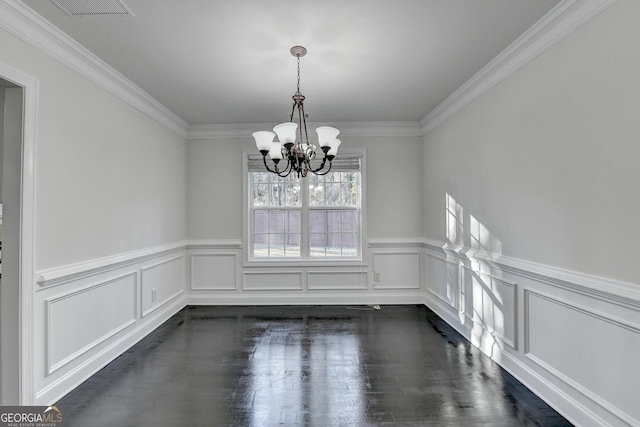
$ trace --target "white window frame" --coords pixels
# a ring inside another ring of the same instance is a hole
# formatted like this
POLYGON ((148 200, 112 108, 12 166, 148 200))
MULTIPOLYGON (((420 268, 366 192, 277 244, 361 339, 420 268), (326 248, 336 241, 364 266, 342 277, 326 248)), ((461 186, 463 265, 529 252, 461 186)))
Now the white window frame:
MULTIPOLYGON (((255 157, 256 151, 243 150, 242 169, 243 205, 243 262, 245 266, 267 266, 271 265, 286 266, 299 266, 303 265, 316 266, 328 265, 359 266, 367 265, 368 254, 367 247, 367 196, 366 149, 345 149, 341 148, 338 158, 341 154, 360 158, 360 205, 358 257, 311 257, 303 252, 307 246, 309 206, 302 206, 301 225, 301 256, 297 258, 274 257, 270 258, 252 258, 253 237, 252 224, 250 213, 252 195, 249 189, 249 171, 248 164, 250 155, 255 157)), ((307 191, 306 186, 301 186, 301 191, 307 191)))

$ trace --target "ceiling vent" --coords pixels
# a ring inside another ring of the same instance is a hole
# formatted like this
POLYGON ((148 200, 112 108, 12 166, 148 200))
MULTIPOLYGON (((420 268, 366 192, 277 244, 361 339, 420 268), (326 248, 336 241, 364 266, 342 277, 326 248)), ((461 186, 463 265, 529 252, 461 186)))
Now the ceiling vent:
POLYGON ((134 16, 132 12, 119 0, 50 0, 53 3, 70 16, 85 16, 108 15, 114 15, 123 16, 125 15, 134 16))

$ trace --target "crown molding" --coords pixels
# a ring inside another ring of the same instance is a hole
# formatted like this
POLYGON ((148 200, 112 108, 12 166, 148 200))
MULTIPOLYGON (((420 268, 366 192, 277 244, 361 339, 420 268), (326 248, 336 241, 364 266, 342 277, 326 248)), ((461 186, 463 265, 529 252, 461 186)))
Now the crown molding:
MULTIPOLYGON (((367 136, 372 137, 379 136, 398 137, 396 136, 417 137, 423 136, 424 132, 422 130, 420 122, 414 121, 400 121, 396 122, 345 122, 323 123, 308 123, 308 128, 313 128, 324 125, 331 125, 341 130, 340 136, 367 136)), ((276 123, 255 123, 251 124, 197 124, 189 126, 187 140, 215 139, 250 138, 254 131, 271 129, 276 123)))
MULTIPOLYGON (((74 71, 95 83, 184 138, 191 139, 213 139, 246 138, 256 129, 270 128, 273 124, 206 124, 190 125, 117 71, 28 7, 18 0, 3 0, 0 4, 0 27, 34 47, 44 52, 74 71)), ((419 122, 346 122, 333 124, 346 136, 423 136, 506 78, 530 62, 538 56, 617 1, 613 0, 563 0, 559 4, 419 122)))
POLYGON ((421 122, 422 133, 426 134, 506 78, 520 69, 551 47, 596 16, 618 0, 563 0, 554 8, 515 41, 427 115, 421 122))
POLYGON ((150 95, 74 40, 20 1, 16 0, 3 0, 0 4, 0 27, 32 46, 40 50, 77 73, 96 84, 168 128, 182 137, 186 137, 188 129, 187 123, 150 95))

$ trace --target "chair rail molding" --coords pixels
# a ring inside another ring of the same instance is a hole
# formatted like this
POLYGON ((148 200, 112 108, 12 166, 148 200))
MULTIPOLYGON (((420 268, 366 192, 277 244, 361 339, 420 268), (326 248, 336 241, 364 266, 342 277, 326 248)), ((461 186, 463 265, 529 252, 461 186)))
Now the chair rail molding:
POLYGON ((44 270, 36 271, 37 283, 41 288, 59 285, 85 277, 95 275, 101 272, 117 269, 128 265, 137 263, 166 254, 178 251, 185 250, 187 246, 187 241, 176 242, 100 258, 44 270))

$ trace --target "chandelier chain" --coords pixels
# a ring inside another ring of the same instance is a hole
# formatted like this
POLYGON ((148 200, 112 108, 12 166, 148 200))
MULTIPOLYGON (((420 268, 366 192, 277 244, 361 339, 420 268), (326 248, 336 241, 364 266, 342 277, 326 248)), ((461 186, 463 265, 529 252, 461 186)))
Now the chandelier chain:
POLYGON ((296 55, 297 59, 297 90, 296 94, 299 95, 300 93, 300 55, 296 55))

